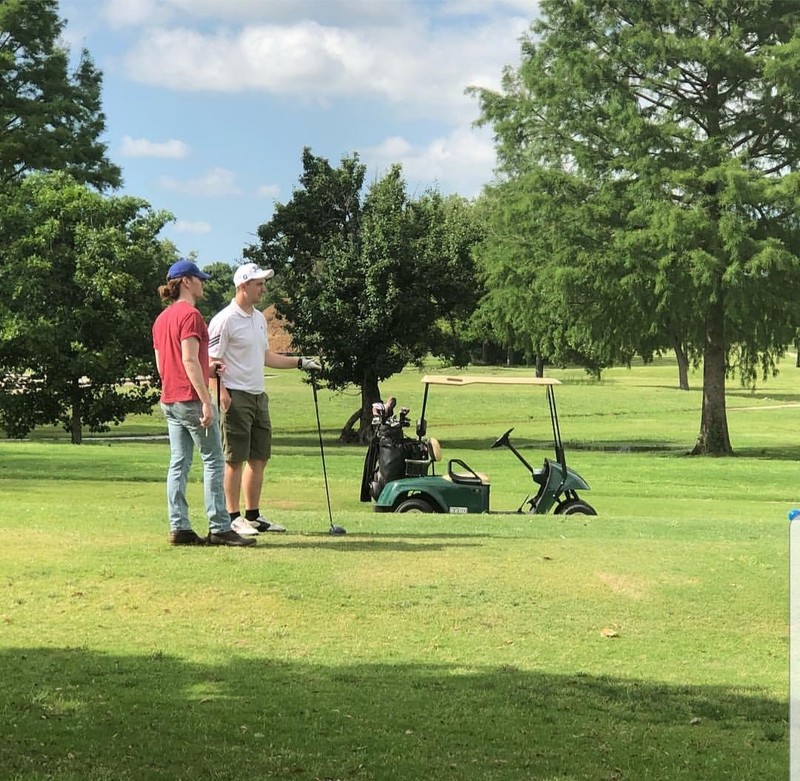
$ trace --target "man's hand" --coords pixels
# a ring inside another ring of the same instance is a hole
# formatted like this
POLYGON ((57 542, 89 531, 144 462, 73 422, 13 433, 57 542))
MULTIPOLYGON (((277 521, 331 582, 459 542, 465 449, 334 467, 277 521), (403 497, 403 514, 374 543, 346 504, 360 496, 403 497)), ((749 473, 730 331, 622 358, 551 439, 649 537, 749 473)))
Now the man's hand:
POLYGON ((202 402, 202 410, 200 420, 201 426, 206 429, 214 422, 214 415, 213 408, 210 402, 202 402))
POLYGON ((222 411, 226 412, 230 409, 231 403, 231 397, 229 392, 227 388, 222 384, 220 395, 220 404, 222 411))
POLYGON ((317 359, 309 358, 301 358, 299 368, 308 371, 320 371, 322 367, 321 366, 317 359))

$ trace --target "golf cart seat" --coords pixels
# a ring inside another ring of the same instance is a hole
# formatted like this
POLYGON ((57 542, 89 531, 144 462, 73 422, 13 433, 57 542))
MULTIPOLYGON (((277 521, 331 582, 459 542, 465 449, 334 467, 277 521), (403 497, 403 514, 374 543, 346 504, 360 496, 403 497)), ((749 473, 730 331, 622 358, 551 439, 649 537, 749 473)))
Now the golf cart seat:
POLYGON ((427 457, 424 459, 406 459, 405 463, 406 467, 406 476, 424 476, 428 473, 428 469, 433 467, 434 463, 441 461, 442 457, 442 450, 438 439, 432 438, 425 443, 425 452, 427 457))
POLYGON ((474 485, 490 485, 490 478, 484 473, 480 473, 475 471, 460 459, 450 459, 448 462, 448 470, 446 478, 457 484, 474 485), (454 466, 459 468, 459 471, 455 471, 454 466))

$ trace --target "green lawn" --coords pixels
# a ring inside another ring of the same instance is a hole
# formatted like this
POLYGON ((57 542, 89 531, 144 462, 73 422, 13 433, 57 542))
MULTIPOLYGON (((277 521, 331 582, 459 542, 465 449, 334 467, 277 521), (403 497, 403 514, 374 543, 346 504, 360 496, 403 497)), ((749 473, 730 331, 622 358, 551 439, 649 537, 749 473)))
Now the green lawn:
MULTIPOLYGON (((577 370, 553 371, 564 383, 557 396, 568 460, 589 482, 598 517, 379 515, 358 500, 363 448, 339 445, 335 437, 359 399, 319 392, 334 520, 349 531, 345 537, 330 537, 311 391, 297 372, 278 372, 268 380, 276 435, 266 486, 265 510, 290 529, 285 535, 262 535, 255 550, 169 548, 163 481, 169 451, 165 440, 119 439, 166 433, 160 415, 130 419, 119 430, 75 448, 55 429, 41 429, 27 442, 0 441, 0 498, 6 543, 0 550, 0 776, 10 781, 130 779, 282 779, 630 781, 787 778, 788 774, 788 509, 800 503, 797 488, 799 394, 793 360, 755 394, 730 387, 729 418, 735 458, 687 458, 699 428, 700 390, 678 391, 675 364, 665 359, 653 365, 607 371, 599 384, 577 370)), ((532 489, 529 475, 510 453, 487 448, 506 429, 532 464, 549 454, 545 395, 538 390, 473 388, 433 389, 428 405, 428 432, 441 440, 445 453, 491 475, 493 510, 514 510, 532 489)), ((422 375, 410 371, 385 383, 384 392, 419 414, 422 375)), ((196 529, 205 532, 197 464, 190 493, 196 529)))

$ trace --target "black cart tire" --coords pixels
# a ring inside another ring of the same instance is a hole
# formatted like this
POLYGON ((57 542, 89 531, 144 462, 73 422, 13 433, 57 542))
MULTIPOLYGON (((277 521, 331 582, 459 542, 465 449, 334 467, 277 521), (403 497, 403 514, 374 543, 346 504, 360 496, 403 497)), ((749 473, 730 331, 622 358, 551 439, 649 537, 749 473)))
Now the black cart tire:
POLYGON ((583 500, 577 499, 568 499, 558 504, 554 511, 554 514, 561 515, 569 515, 578 514, 595 516, 598 514, 593 507, 583 500))
POLYGON ((415 497, 407 499, 399 504, 394 511, 397 513, 432 513, 435 511, 428 501, 415 497))

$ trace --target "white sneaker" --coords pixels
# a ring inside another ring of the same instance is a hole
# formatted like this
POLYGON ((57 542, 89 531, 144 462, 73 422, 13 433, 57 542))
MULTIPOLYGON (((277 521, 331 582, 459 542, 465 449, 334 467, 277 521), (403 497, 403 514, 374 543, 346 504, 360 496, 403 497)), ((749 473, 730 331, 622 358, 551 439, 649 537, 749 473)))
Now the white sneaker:
POLYGON ((262 515, 260 515, 254 520, 248 522, 259 532, 285 532, 286 530, 284 526, 270 521, 262 515))
POLYGON ((241 516, 232 521, 231 528, 241 536, 251 536, 259 534, 259 530, 244 517, 241 516))

